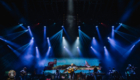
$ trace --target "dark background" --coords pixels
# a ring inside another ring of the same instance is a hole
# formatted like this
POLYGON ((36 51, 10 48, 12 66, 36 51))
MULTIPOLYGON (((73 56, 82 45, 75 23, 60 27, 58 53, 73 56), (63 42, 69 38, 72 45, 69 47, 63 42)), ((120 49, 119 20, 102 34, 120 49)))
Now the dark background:
MULTIPOLYGON (((60 30, 62 29, 62 24, 65 28, 67 32, 68 30, 67 17, 68 7, 67 0, 19 0, 21 1, 13 0, 1 0, 0 3, 0 20, 1 18, 0 25, 0 36, 2 36, 10 33, 9 31, 12 27, 22 23, 24 27, 30 26, 36 41, 36 46, 37 44, 40 50, 40 54, 43 56, 45 55, 44 52, 42 44, 43 44, 43 26, 47 26, 47 36, 50 37, 52 36, 60 30)), ((81 30, 85 33, 92 38, 94 36, 96 37, 99 42, 98 36, 96 32, 95 26, 98 25, 103 41, 103 45, 109 46, 109 45, 106 39, 110 34, 111 30, 111 26, 114 25, 116 29, 120 22, 121 23, 125 24, 134 28, 138 30, 140 29, 139 18, 140 20, 140 2, 137 0, 73 0, 74 8, 73 20, 75 24, 72 28, 73 28, 73 37, 71 37, 72 41, 68 43, 74 43, 74 40, 77 38, 78 34, 78 26, 81 26, 81 30), (107 26, 103 26, 101 23, 105 24, 107 26)), ((0 64, 1 64, 0 68, 2 69, 1 74, 11 69, 15 69, 15 65, 16 67, 19 61, 18 57, 7 47, 7 43, 0 41, 0 64)), ((121 59, 120 55, 114 55, 118 53, 112 52, 111 54, 117 65, 116 68, 124 74, 125 68, 126 68, 128 63, 130 63, 136 66, 140 67, 139 63, 140 59, 140 52, 139 48, 140 46, 138 43, 135 48, 132 51, 132 52, 122 65, 118 63, 121 62, 120 57, 121 59)), ((29 42, 30 38, 30 34, 23 34, 23 35, 12 41, 18 44, 23 45, 29 42)), ((82 51, 85 58, 96 58, 96 56, 91 56, 91 54, 89 50, 90 44, 90 40, 86 45, 85 43, 82 51)), ((55 48, 53 48, 54 53, 53 57, 60 58, 64 58, 61 56, 61 52, 60 48, 55 48)), ((131 44, 127 41, 123 39, 118 35, 116 35, 115 38, 125 45, 131 44)), ((122 27, 121 27, 120 31, 131 34, 131 33, 122 27)), ((16 32, 24 30, 21 27, 13 31, 13 33, 16 32)), ((138 68, 136 73, 139 73, 139 68, 138 68)), ((17 69, 22 69, 22 66, 17 69)), ((59 47, 60 43, 56 45, 59 47)), ((103 54, 102 50, 100 54, 103 54)), ((25 65, 19 64, 20 65, 24 66, 25 65)), ((31 65, 34 66, 34 63, 31 65)))

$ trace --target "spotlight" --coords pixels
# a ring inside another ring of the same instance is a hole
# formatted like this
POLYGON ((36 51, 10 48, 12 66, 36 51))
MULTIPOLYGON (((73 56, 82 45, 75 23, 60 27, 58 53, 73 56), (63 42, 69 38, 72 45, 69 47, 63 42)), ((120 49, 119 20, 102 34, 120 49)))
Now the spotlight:
POLYGON ((110 37, 106 37, 109 39, 110 39, 110 37))
POLYGON ((114 28, 114 26, 111 27, 114 28))
POLYGON ((24 24, 21 24, 23 23, 19 24, 21 26, 24 24))
POLYGON ((46 38, 49 39, 49 37, 46 38))
POLYGON ((106 46, 103 47, 106 48, 106 46))
POLYGON ((78 48, 78 47, 77 46, 77 48, 78 48))
POLYGON ((96 28, 98 27, 97 25, 96 28))
POLYGON ((118 23, 121 25, 122 25, 122 23, 118 23))
POLYGON ((34 39, 34 37, 31 38, 34 39))
POLYGON ((77 27, 80 28, 80 26, 77 27))
POLYGON ((92 38, 95 39, 95 37, 92 38))
POLYGON ((64 47, 65 49, 65 46, 64 47))
POLYGON ((44 27, 46 27, 45 25, 44 27))
POLYGON ((76 38, 79 39, 79 37, 76 38))
POLYGON ((24 31, 30 31, 28 29, 24 31))
POLYGON ((92 49, 92 46, 91 47, 92 49))
POLYGON ((62 28, 64 27, 63 25, 62 28))
POLYGON ((38 48, 37 46, 36 48, 38 48))
POLYGON ((50 46, 49 48, 51 48, 50 46))
POLYGON ((65 38, 64 36, 63 39, 65 38))
POLYGON ((26 26, 29 28, 30 28, 30 26, 26 26))

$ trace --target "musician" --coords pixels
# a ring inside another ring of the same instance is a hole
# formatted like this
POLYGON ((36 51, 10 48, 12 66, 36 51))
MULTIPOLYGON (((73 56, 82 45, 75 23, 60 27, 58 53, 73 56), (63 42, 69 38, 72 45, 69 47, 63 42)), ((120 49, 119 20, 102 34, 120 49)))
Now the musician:
POLYGON ((98 70, 96 66, 94 66, 94 72, 93 72, 95 80, 97 80, 97 76, 98 70))
POLYGON ((55 77, 56 79, 60 79, 60 73, 58 69, 56 71, 55 77))
POLYGON ((57 59, 53 59, 55 60, 53 62, 49 62, 48 65, 51 69, 57 64, 57 59))
POLYGON ((76 70, 76 67, 72 65, 74 64, 72 62, 71 67, 70 65, 67 69, 69 72, 69 69, 74 69, 70 71, 70 73, 71 79, 74 79, 74 73, 75 75, 74 71, 76 70))
POLYGON ((94 70, 95 75, 98 71, 97 67, 95 65, 94 70))
POLYGON ((136 76, 135 69, 137 67, 135 67, 130 64, 129 63, 127 69, 126 67, 126 71, 127 79, 130 80, 135 80, 136 76))
POLYGON ((26 76, 27 74, 26 69, 28 68, 24 67, 23 70, 20 71, 21 79, 22 80, 26 80, 26 76))
POLYGON ((89 68, 90 66, 86 60, 85 62, 85 66, 89 68))

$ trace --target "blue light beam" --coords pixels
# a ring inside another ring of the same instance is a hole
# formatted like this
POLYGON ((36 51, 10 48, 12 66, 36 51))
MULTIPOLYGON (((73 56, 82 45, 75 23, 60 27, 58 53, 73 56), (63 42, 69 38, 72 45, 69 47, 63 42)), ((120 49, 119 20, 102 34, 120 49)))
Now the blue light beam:
POLYGON ((20 53, 11 47, 12 46, 6 45, 17 55, 15 56, 20 56, 20 53))
POLYGON ((82 43, 86 42, 86 40, 90 40, 91 38, 86 34, 79 29, 78 32, 79 30, 79 38, 82 43))
POLYGON ((4 41, 4 42, 9 44, 16 48, 19 48, 21 46, 15 43, 5 39, 1 37, 0 40, 4 41))
POLYGON ((65 33, 67 38, 68 38, 69 41, 70 39, 70 38, 67 32, 64 27, 63 25, 62 28, 64 32, 65 33))
POLYGON ((119 26, 114 30, 118 31, 122 25, 122 23, 119 23, 119 26))
POLYGON ((51 50, 51 46, 50 48, 49 46, 46 54, 47 59, 48 58, 51 50))
POLYGON ((113 39, 114 37, 114 26, 112 26, 112 35, 111 33, 113 39))
POLYGON ((44 40, 46 40, 46 26, 44 26, 44 40))
POLYGON ((72 54, 66 47, 64 48, 70 57, 73 58, 72 54))
POLYGON ((138 39, 138 38, 134 36, 123 32, 117 31, 115 30, 116 33, 126 40, 131 43, 137 39, 138 39))
POLYGON ((39 59, 40 57, 40 53, 38 47, 36 47, 36 58, 39 59))
POLYGON ((3 36, 6 37, 10 40, 13 40, 17 38, 28 31, 29 30, 26 30, 18 32, 5 35, 3 36))
POLYGON ((80 51, 79 47, 77 47, 77 50, 81 58, 82 57, 83 57, 81 50, 80 51))
POLYGON ((91 45, 91 48, 95 55, 99 58, 101 58, 101 56, 98 51, 97 53, 97 50, 95 50, 91 45))
POLYGON ((96 27, 97 33, 100 40, 101 42, 102 40, 102 38, 99 30, 98 27, 96 27))
POLYGON ((31 37, 33 37, 33 35, 31 31, 30 26, 28 26, 28 29, 31 37))

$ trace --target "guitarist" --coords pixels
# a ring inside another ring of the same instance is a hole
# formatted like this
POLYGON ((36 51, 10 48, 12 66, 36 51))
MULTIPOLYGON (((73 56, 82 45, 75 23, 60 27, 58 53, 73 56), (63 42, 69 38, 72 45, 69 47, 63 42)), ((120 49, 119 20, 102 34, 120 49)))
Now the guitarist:
POLYGON ((74 79, 74 73, 75 75, 74 71, 76 70, 76 67, 72 65, 74 64, 72 62, 71 66, 70 66, 65 70, 68 71, 69 75, 70 73, 71 79, 74 79))
POLYGON ((23 70, 20 71, 21 79, 22 80, 26 80, 26 76, 27 74, 26 69, 28 68, 24 67, 23 70))

